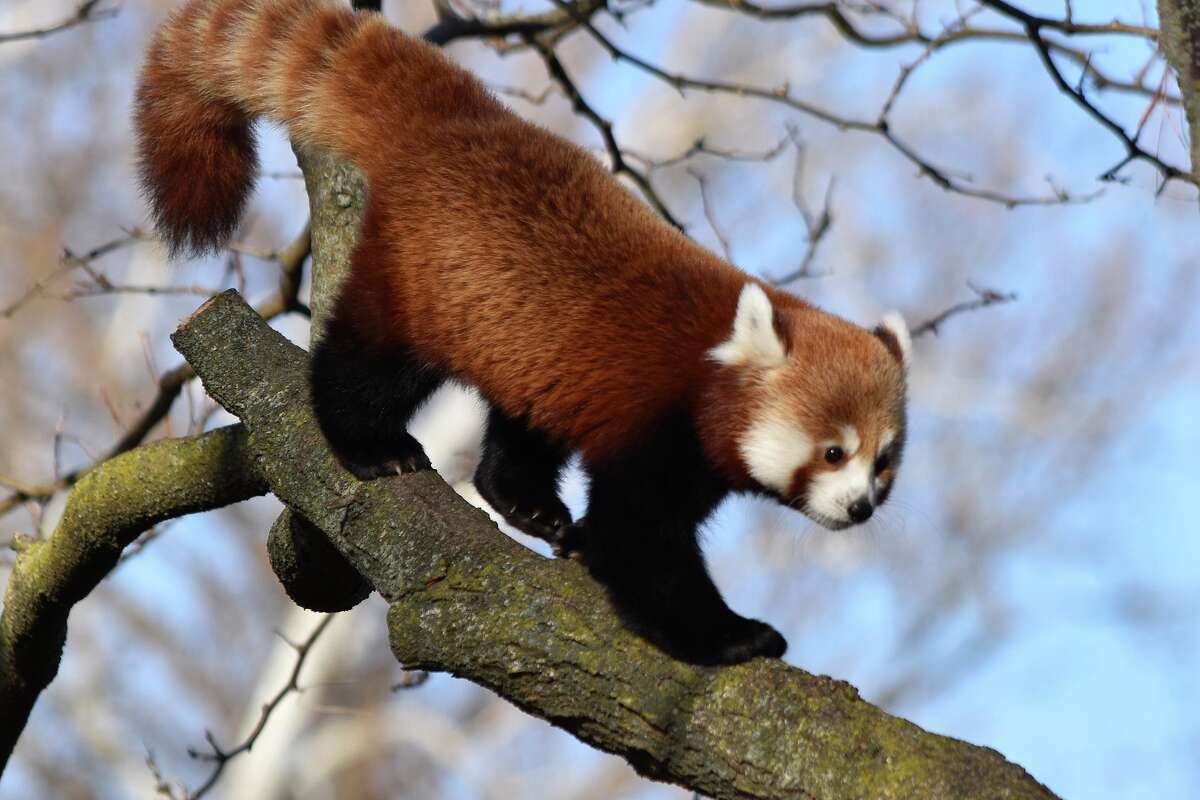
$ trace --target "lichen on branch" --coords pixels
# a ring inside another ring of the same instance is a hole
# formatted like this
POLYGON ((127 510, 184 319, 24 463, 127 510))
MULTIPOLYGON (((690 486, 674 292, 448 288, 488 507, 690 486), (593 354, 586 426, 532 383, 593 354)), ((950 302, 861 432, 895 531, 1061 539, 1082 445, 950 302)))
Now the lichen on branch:
POLYGON ((850 685, 762 658, 733 668, 701 668, 675 661, 624 629, 599 587, 576 562, 544 559, 501 534, 484 514, 466 503, 432 471, 363 483, 341 468, 326 447, 306 397, 306 354, 274 331, 231 290, 208 302, 172 338, 211 394, 248 427, 260 467, 275 494, 324 533, 353 566, 391 603, 388 622, 394 654, 406 667, 452 672, 488 687, 525 710, 558 725, 589 744, 624 757, 643 775, 683 785, 714 798, 972 798, 1052 798, 1051 792, 995 751, 927 732, 864 701, 850 685))
POLYGON ((18 546, 18 555, 9 579, 0 620, 0 773, 7 761, 39 694, 56 676, 67 631, 68 613, 115 567, 123 550, 141 534, 159 522, 264 494, 268 489, 251 455, 244 426, 234 425, 192 437, 162 440, 131 450, 100 464, 80 480, 70 494, 64 513, 53 533, 43 541, 22 540, 18 546))

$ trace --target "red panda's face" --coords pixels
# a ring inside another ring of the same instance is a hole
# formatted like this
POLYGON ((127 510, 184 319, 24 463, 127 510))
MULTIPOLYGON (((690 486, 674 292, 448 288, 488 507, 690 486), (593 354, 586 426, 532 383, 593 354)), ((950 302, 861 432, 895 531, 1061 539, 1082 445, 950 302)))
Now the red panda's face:
POLYGON ((827 528, 837 530, 866 521, 890 493, 902 455, 905 438, 905 369, 910 349, 908 332, 899 316, 889 314, 875 331, 868 331, 821 312, 807 312, 794 318, 775 312, 764 290, 751 283, 742 292, 732 336, 711 352, 714 359, 740 373, 746 423, 737 436, 736 447, 745 472, 758 486, 827 528))

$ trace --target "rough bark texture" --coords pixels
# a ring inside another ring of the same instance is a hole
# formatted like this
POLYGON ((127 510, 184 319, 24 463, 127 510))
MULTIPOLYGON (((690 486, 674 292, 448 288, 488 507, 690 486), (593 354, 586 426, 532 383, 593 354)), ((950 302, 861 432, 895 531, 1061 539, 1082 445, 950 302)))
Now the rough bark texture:
POLYGON ((340 286, 349 271, 352 253, 357 242, 366 195, 365 184, 361 174, 355 167, 319 149, 296 148, 295 153, 305 179, 310 204, 312 257, 313 261, 311 299, 311 342, 320 339, 340 286))
POLYGON ((318 612, 329 613, 349 610, 367 598, 372 590, 370 585, 330 542, 324 534, 298 515, 285 508, 273 525, 267 538, 267 548, 271 567, 291 600, 303 608, 318 612))
POLYGON ((269 491, 247 448, 247 432, 240 424, 189 438, 162 440, 108 460, 83 477, 72 491, 57 529, 46 540, 22 543, 8 584, 0 620, 0 774, 7 762, 37 698, 57 673, 67 632, 67 617, 72 606, 86 596, 116 565, 122 550, 144 531, 164 520, 237 502, 269 491))
POLYGON ((1188 123, 1192 174, 1200 179, 1200 0, 1159 0, 1157 4, 1161 28, 1159 37, 1160 45, 1168 62, 1177 74, 1182 99, 1188 123))
POLYGON ((391 604, 389 624, 394 655, 406 666, 453 672, 489 687, 531 713, 547 719, 594 746, 622 755, 643 774, 684 785, 715 798, 973 798, 1051 798, 1049 791, 997 752, 924 731, 863 701, 852 686, 768 660, 722 669, 694 667, 672 660, 627 632, 612 613, 602 591, 575 562, 546 560, 502 535, 484 514, 465 503, 433 471, 361 484, 338 466, 324 444, 306 399, 306 355, 272 330, 232 291, 204 305, 172 338, 214 396, 249 428, 260 468, 279 499, 316 525, 391 604))

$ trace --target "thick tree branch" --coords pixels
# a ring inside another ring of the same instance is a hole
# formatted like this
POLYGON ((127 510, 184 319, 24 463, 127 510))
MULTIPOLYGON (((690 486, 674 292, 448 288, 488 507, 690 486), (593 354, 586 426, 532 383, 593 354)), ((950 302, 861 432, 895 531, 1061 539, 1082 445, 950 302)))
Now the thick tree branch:
POLYGON ((172 337, 209 392, 249 428, 256 459, 275 494, 322 531, 391 604, 389 623, 393 652, 404 666, 451 672, 489 687, 527 711, 548 720, 594 746, 621 755, 644 775, 681 784, 715 798, 1051 798, 1050 792, 996 752, 926 732, 863 701, 851 686, 765 659, 727 669, 698 668, 674 661, 626 631, 611 611, 601 589, 576 562, 543 559, 502 535, 482 512, 466 504, 433 471, 361 484, 337 464, 323 441, 305 397, 307 355, 272 330, 232 291, 207 303, 172 337))
POLYGON ((193 437, 158 441, 110 459, 87 474, 75 487, 55 532, 45 541, 17 540, 18 556, 8 583, 0 624, 0 774, 39 694, 56 675, 66 635, 68 614, 73 605, 89 594, 115 566, 123 549, 144 531, 161 521, 237 502, 268 491, 247 446, 246 430, 238 424, 193 437))
POLYGON ((1191 172, 1194 178, 1200 179, 1200 0, 1158 0, 1158 9, 1162 27, 1160 42, 1165 57, 1178 76, 1178 81, 1188 124, 1190 144, 1191 172))

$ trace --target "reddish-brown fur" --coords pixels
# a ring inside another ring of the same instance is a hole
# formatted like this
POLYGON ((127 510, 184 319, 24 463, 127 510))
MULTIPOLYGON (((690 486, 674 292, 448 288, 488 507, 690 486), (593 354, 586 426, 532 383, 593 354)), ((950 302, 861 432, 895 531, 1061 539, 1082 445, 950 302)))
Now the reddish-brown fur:
MULTIPOLYGON (((477 386, 491 402, 582 453, 593 464, 626 447, 665 414, 682 406, 696 422, 713 463, 739 488, 748 481, 735 444, 757 397, 752 382, 736 370, 719 368, 706 353, 729 335, 741 288, 752 279, 666 225, 583 150, 509 113, 478 81, 435 49, 386 25, 382 19, 316 0, 193 0, 165 25, 150 50, 138 95, 137 120, 144 177, 161 227, 174 245, 201 249, 219 244, 239 216, 255 170, 249 119, 261 115, 284 122, 297 142, 329 148, 359 165, 368 180, 370 203, 352 275, 342 291, 339 314, 352 321, 365 346, 385 350, 403 343, 431 362, 477 386)), ((782 292, 767 289, 798 364, 785 386, 818 429, 902 403, 902 370, 880 339, 782 292)))

